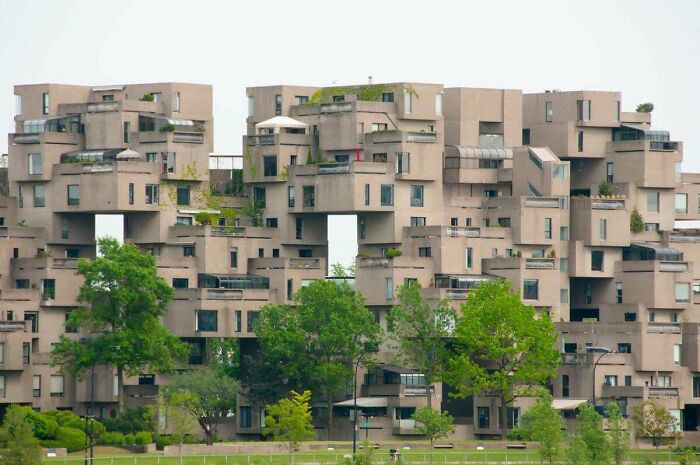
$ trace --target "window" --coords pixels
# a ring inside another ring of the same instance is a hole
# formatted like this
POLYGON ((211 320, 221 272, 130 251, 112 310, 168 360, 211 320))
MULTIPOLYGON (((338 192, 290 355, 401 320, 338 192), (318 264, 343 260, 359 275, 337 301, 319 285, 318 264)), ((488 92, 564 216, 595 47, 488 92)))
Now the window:
POLYGON ((266 218, 266 227, 271 228, 278 228, 278 218, 266 218))
POLYGON ((28 169, 29 175, 41 175, 43 172, 43 153, 33 153, 28 155, 28 169))
POLYGON ((394 202, 393 197, 393 192, 394 186, 392 185, 382 184, 380 188, 380 206, 393 206, 394 202))
POLYGON ((604 378, 604 385, 609 386, 616 386, 619 384, 617 383, 618 379, 617 375, 605 375, 604 378))
POLYGON ((129 143, 130 139, 129 134, 130 136, 130 122, 123 122, 123 142, 125 143, 129 143))
POLYGON ((372 132, 374 132, 387 131, 388 127, 388 124, 386 123, 372 123, 372 132))
POLYGON ((150 205, 159 205, 159 184, 146 184, 145 189, 145 204, 150 205))
POLYGON ((22 113, 22 96, 20 95, 15 95, 15 115, 19 117, 22 113))
POLYGON ((178 289, 188 288, 189 286, 189 282, 188 278, 173 278, 172 281, 172 287, 178 289))
POLYGON ((616 103, 616 120, 619 121, 621 120, 621 103, 622 102, 618 101, 616 103))
POLYGON ((315 186, 303 186, 303 207, 315 207, 315 186))
POLYGON ((23 364, 29 364, 30 360, 31 346, 29 342, 23 342, 22 345, 22 356, 23 364))
POLYGON ((19 208, 23 208, 24 206, 24 194, 23 196, 24 190, 24 186, 18 186, 18 206, 19 208))
POLYGON ((458 225, 458 218, 454 217, 453 216, 450 220, 450 226, 455 227, 459 226, 458 225))
POLYGON ((609 162, 607 163, 606 164, 606 180, 609 184, 610 183, 614 182, 614 163, 610 162, 609 162))
POLYGON ((591 100, 577 100, 577 119, 580 121, 590 121, 591 117, 591 100))
POLYGON ((410 203, 412 207, 424 207, 424 189, 422 185, 411 185, 410 192, 411 192, 410 203))
POLYGON ((577 151, 579 152, 583 152, 584 148, 584 139, 583 130, 578 130, 577 133, 577 151))
POLYGON ((659 229, 659 223, 645 223, 644 226, 644 230, 648 232, 652 232, 660 230, 659 229))
POLYGON ((522 130, 522 145, 530 145, 530 129, 528 128, 526 128, 522 130))
POLYGON ((478 428, 483 429, 488 429, 490 426, 490 407, 479 406, 477 408, 477 412, 478 428))
POLYGON ((191 226, 193 223, 193 218, 190 216, 177 216, 176 219, 176 224, 179 225, 186 225, 191 226))
POLYGON ((426 218, 424 217, 411 217, 410 219, 410 223, 411 227, 422 227, 426 225, 426 218))
POLYGON ((290 162, 289 164, 293 166, 297 165, 297 155, 290 155, 290 162))
POLYGON ((253 332, 255 323, 256 320, 259 315, 259 311, 247 311, 247 331, 249 332, 253 332))
POLYGON ((204 332, 215 332, 218 330, 217 311, 213 310, 195 310, 196 316, 195 327, 195 331, 204 332))
POLYGON ((631 344, 632 343, 618 343, 618 350, 616 350, 620 353, 632 353, 631 344))
POLYGON ((560 229, 560 240, 563 241, 568 241, 569 239, 569 227, 565 226, 561 226, 560 229))
POLYGON ((258 258, 264 258, 264 248, 258 248, 258 258))
POLYGON ((648 321, 651 322, 655 322, 655 313, 656 312, 650 311, 648 315, 648 321))
POLYGON ((534 258, 544 258, 544 249, 532 249, 531 252, 531 257, 534 258))
POLYGON ((309 97, 307 96, 295 96, 294 99, 294 105, 300 105, 307 104, 309 101, 309 97))
POLYGON ((5 396, 6 398, 6 382, 5 375, 0 375, 0 397, 4 398, 5 396))
POLYGON ((624 315, 624 321, 629 322, 633 322, 637 320, 637 314, 633 312, 625 312, 624 315))
POLYGON ((42 185, 35 185, 33 189, 34 193, 34 207, 44 207, 45 205, 45 187, 42 185))
POLYGON ((33 375, 33 391, 32 393, 33 397, 41 397, 41 375, 33 375))
POLYGON ((263 156, 264 172, 264 176, 277 176, 277 156, 263 156))
POLYGON ((576 343, 564 343, 564 353, 576 353, 577 351, 577 347, 578 347, 576 343))
POLYGON ((288 279, 287 282, 287 290, 286 288, 287 294, 287 300, 293 300, 293 279, 288 279))
POLYGON ((544 233, 545 239, 551 239, 552 237, 552 218, 545 218, 544 233))
POLYGON ((68 221, 66 218, 62 218, 61 223, 61 238, 64 239, 69 239, 69 232, 70 234, 68 221))
POLYGON ((523 300, 538 300, 538 280, 528 279, 523 280, 523 300))
POLYGON ((302 239, 303 233, 303 220, 300 216, 295 219, 295 235, 296 239, 302 239))
POLYGON ((419 247, 418 250, 419 257, 431 257, 431 247, 419 247))
POLYGON ((55 283, 55 279, 42 279, 41 282, 42 299, 54 299, 56 291, 55 283))
POLYGON ((18 289, 28 289, 30 286, 30 280, 28 279, 17 279, 15 283, 15 288, 18 289))
POLYGON ((61 375, 51 375, 50 380, 50 396, 62 397, 64 394, 64 377, 61 375))
POLYGON ((545 104, 545 121, 548 122, 552 122, 553 118, 553 111, 552 102, 550 101, 546 101, 545 104))
POLYGON ((279 117, 282 113, 282 96, 278 94, 279 95, 275 95, 275 115, 279 117))
POLYGON ((195 250, 195 246, 183 246, 183 256, 186 257, 195 257, 196 255, 195 250))
POLYGON ((153 102, 158 103, 162 102, 162 93, 160 92, 151 92, 151 94, 153 97, 153 102))
POLYGON ((600 219, 599 222, 599 239, 604 242, 607 238, 607 220, 605 219, 600 219))
POLYGON ((272 257, 275 258, 279 258, 280 254, 280 249, 278 248, 273 248, 272 251, 272 257))
POLYGON ((439 116, 443 115, 442 114, 443 108, 443 93, 439 93, 435 95, 435 114, 439 116))
POLYGON ((410 173, 410 153, 406 152, 398 152, 396 155, 396 174, 410 173))
POLYGON ((50 100, 49 93, 43 93, 42 96, 42 113, 45 115, 49 114, 50 106, 50 100))
POLYGON ((66 248, 65 253, 65 257, 68 258, 79 258, 80 254, 80 249, 76 248, 66 248))
POLYGON ((235 310, 235 318, 234 331, 237 332, 241 332, 242 330, 242 311, 240 310, 235 310))
POLYGON ((672 385, 672 377, 669 375, 659 375, 658 378, 658 385, 661 387, 671 387, 672 385))
POLYGON ((299 249, 299 257, 302 258, 311 258, 312 256, 312 249, 299 249))
MULTIPOLYGON (((79 205, 80 201, 80 185, 77 184, 67 185, 67 205, 79 205)), ((130 184, 131 187, 134 184, 130 184)))
POLYGON ((249 406, 242 406, 239 408, 240 424, 240 428, 249 428, 252 426, 252 422, 251 407, 249 406))
POLYGON ((367 218, 364 216, 358 216, 358 226, 360 239, 366 239, 367 223, 367 218))
POLYGON ((670 315, 670 321, 673 323, 677 323, 678 321, 678 312, 672 312, 670 315))
POLYGON ((388 300, 392 300, 394 291, 393 286, 393 278, 385 278, 385 282, 386 298, 388 300))
POLYGON ((332 97, 332 101, 335 102, 344 102, 345 100, 345 96, 343 95, 333 95, 332 97))
POLYGON ((690 283, 675 283, 675 301, 678 303, 689 302, 690 298, 690 283))
POLYGON ((700 376, 694 376, 693 379, 693 397, 696 398, 700 398, 700 376))
POLYGON ((365 206, 369 206, 370 204, 370 184, 365 184, 364 187, 364 204, 365 206))
POLYGON ((647 195, 647 212, 654 212, 658 213, 659 211, 659 192, 648 192, 647 195))
POLYGON ((412 109, 412 96, 411 91, 405 89, 404 94, 404 113, 409 114, 411 113, 412 109))
POLYGON ((385 153, 375 153, 374 152, 372 161, 374 162, 381 163, 386 163, 387 161, 387 154, 385 153))
POLYGON ((616 291, 616 303, 621 304, 623 301, 623 285, 620 281, 615 283, 616 291))
POLYGON ((230 250, 230 267, 233 268, 237 268, 238 266, 238 248, 236 247, 231 247, 230 250))
POLYGON ((134 183, 129 183, 128 186, 128 201, 129 205, 133 205, 134 203, 134 183))
POLYGON ((675 193, 675 213, 681 213, 683 214, 688 212, 688 195, 685 193, 675 193))
POLYGON ((468 246, 465 250, 465 267, 470 270, 473 266, 473 248, 468 246))
POLYGON ((394 93, 392 92, 385 92, 387 93, 382 93, 381 97, 381 101, 384 102, 394 102, 394 93))
POLYGON ((178 186, 176 193, 177 205, 182 206, 186 206, 190 205, 190 190, 189 186, 178 186))
POLYGON ((560 303, 568 303, 569 298, 568 295, 568 289, 560 289, 560 303))
POLYGON ((0 342, 0 364, 4 364, 5 362, 5 344, 4 342, 0 342))
POLYGON ((288 186, 288 207, 294 207, 295 205, 295 187, 293 186, 288 186))
POLYGON ((591 251, 591 271, 603 271, 603 265, 604 251, 591 251))
POLYGON ((570 396, 570 382, 569 375, 562 375, 562 397, 566 397, 565 398, 570 396))
POLYGON ((254 105, 255 100, 253 96, 247 96, 248 110, 248 117, 250 118, 254 117, 254 111, 255 103, 254 105))
POLYGON ((164 174, 171 173, 175 173, 176 165, 175 163, 176 159, 176 154, 173 152, 165 152, 161 154, 162 160, 162 168, 161 172, 164 174))
POLYGON ((590 282, 586 282, 584 287, 585 299, 585 303, 587 304, 591 304, 592 302, 592 285, 590 282))
POLYGON ((181 108, 181 99, 180 92, 174 92, 173 95, 172 112, 180 112, 181 108))

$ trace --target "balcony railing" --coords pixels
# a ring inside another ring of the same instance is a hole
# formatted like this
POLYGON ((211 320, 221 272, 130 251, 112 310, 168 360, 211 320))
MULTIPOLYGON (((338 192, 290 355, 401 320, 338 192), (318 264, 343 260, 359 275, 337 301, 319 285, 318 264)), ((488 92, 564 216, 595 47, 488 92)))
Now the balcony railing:
POLYGON ((173 132, 173 142, 192 143, 196 143, 201 144, 204 140, 204 134, 197 132, 179 132, 175 131, 177 132, 173 132))
POLYGON ((548 208, 559 208, 559 200, 555 198, 526 197, 525 202, 525 207, 548 208))
POLYGON ((78 258, 53 258, 53 268, 58 269, 77 269, 78 262, 78 258))
POLYGON ((525 258, 525 269, 555 269, 556 265, 556 259, 552 258, 525 258))
POLYGON ((120 102, 116 101, 109 102, 105 102, 87 103, 87 113, 94 112, 105 112, 118 111, 120 107, 120 102))
POLYGON ((678 147, 678 142, 672 141, 655 141, 651 140, 650 143, 650 150, 655 151, 676 151, 678 147))
POLYGON ((437 133, 407 132, 407 141, 417 143, 437 143, 437 133))
POLYGON ((14 134, 12 137, 12 142, 18 144, 35 144, 40 143, 41 136, 40 133, 21 133, 19 134, 14 134))
POLYGON ((320 269, 321 261, 319 258, 290 258, 289 265, 291 269, 320 269))
POLYGON ((333 174, 350 173, 350 167, 348 161, 343 163, 327 164, 323 164, 319 165, 318 172, 319 175, 328 174, 333 174))
POLYGON ((246 231, 245 227, 223 226, 211 226, 211 236, 216 237, 243 237, 246 235, 246 231))
POLYGON ((243 290, 221 289, 206 289, 206 298, 213 300, 242 300, 243 290))
POLYGON ((605 199, 595 198, 591 200, 591 208, 601 210, 616 210, 625 208, 625 201, 622 199, 605 199))
POLYGON ((361 257, 359 264, 360 267, 369 268, 384 267, 388 267, 389 263, 389 259, 385 257, 361 257))
POLYGON ((480 228, 476 227, 461 227, 451 226, 446 228, 446 235, 453 237, 465 237, 476 238, 480 237, 480 228))
POLYGON ((657 398, 667 398, 678 397, 679 392, 677 387, 670 387, 648 386, 649 397, 657 398))
POLYGON ((353 107, 352 102, 334 102, 332 103, 325 103, 320 105, 320 112, 324 113, 345 112, 352 111, 353 107))

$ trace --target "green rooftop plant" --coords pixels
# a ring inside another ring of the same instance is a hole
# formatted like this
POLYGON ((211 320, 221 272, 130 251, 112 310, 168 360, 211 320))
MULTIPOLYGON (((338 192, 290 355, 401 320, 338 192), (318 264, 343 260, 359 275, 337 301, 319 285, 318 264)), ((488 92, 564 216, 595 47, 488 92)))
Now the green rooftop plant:
POLYGON ((403 252, 399 249, 395 248, 389 248, 385 253, 385 257, 389 259, 391 259, 402 256, 403 252))
POLYGON ((146 93, 138 100, 148 102, 153 102, 155 99, 153 94, 151 93, 146 93))
POLYGON ((598 196, 605 197, 609 197, 613 195, 613 189, 611 184, 607 181, 602 181, 598 186, 598 196))
POLYGON ((160 127, 159 130, 161 133, 169 132, 173 132, 175 129, 174 125, 168 122, 167 122, 160 127))
POLYGON ((636 112, 643 113, 651 113, 654 109, 654 104, 651 102, 646 102, 638 105, 636 109, 636 112))
POLYGON ((639 212, 636 207, 635 207, 631 213, 630 218, 630 231, 634 233, 640 233, 644 231, 645 227, 644 220, 642 216, 639 212))

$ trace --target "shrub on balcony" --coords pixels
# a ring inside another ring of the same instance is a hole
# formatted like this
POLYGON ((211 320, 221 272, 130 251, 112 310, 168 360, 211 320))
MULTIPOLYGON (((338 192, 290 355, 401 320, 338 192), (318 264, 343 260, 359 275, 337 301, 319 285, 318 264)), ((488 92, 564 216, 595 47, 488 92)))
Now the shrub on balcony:
POLYGON ((630 218, 630 231, 634 233, 640 233, 644 231, 645 227, 644 220, 642 216, 638 211, 636 207, 632 211, 630 218))
POLYGON ((636 108, 636 112, 643 113, 651 113, 654 109, 654 104, 651 102, 640 103, 636 108))
POLYGON ((217 216, 211 213, 202 211, 197 213, 194 218, 197 223, 201 225, 211 225, 216 217, 217 216))
POLYGON ((169 132, 173 132, 175 129, 174 125, 170 123, 164 123, 159 129, 160 132, 162 133, 169 132))
POLYGON ((309 165, 314 164, 314 161, 312 155, 311 149, 309 149, 307 153, 306 164, 309 165))
POLYGON ((612 186, 609 182, 605 181, 602 181, 598 186, 598 196, 603 197, 609 197, 613 195, 613 191, 612 186))
POLYGON ((389 259, 391 259, 402 256, 403 252, 399 249, 395 248, 389 248, 385 253, 385 257, 389 259))
POLYGON ((138 100, 148 102, 153 102, 155 99, 153 94, 151 93, 146 93, 138 100))

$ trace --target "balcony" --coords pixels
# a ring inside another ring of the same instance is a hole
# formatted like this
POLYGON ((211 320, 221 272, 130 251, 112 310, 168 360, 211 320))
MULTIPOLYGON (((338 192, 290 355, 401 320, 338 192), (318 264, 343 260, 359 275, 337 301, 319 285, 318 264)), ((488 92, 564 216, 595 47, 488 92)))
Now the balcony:
POLYGON ((414 238, 441 237, 456 237, 479 238, 481 231, 479 227, 468 227, 446 226, 414 226, 412 227, 404 227, 404 236, 414 238))
POLYGON ((680 143, 676 141, 663 141, 641 140, 633 140, 629 141, 617 141, 611 142, 613 151, 616 152, 638 152, 642 151, 663 152, 674 152, 679 150, 680 143))
POLYGON ((490 269, 494 270, 505 269, 523 269, 546 270, 556 270, 557 258, 533 258, 513 257, 501 258, 503 257, 486 258, 490 263, 490 269))
POLYGON ((358 267, 363 268, 389 268, 389 259, 385 257, 360 257, 358 261, 358 267))
POLYGON ((389 130, 385 131, 379 131, 365 134, 365 143, 370 144, 404 143, 410 143, 433 144, 438 142, 438 134, 434 132, 421 132, 394 130, 389 130))
POLYGON ((177 143, 200 144, 204 144, 204 133, 196 131, 174 131, 170 132, 150 131, 140 132, 134 133, 134 142, 138 144, 158 144, 177 143))
POLYGON ((622 272, 686 272, 689 268, 689 263, 685 261, 672 261, 650 260, 624 260, 622 263, 622 272))
POLYGON ((416 425, 415 420, 411 419, 404 419, 396 420, 396 418, 393 422, 393 426, 392 433, 398 435, 416 435, 416 425))
POLYGON ((210 237, 219 237, 268 239, 277 237, 278 232, 277 228, 258 227, 246 226, 242 227, 238 226, 187 225, 175 225, 170 227, 170 236, 175 238, 210 237))
POLYGON ((64 103, 58 105, 58 113, 63 114, 97 113, 122 111, 139 112, 159 114, 163 114, 163 104, 160 102, 153 102, 137 100, 117 100, 113 101, 106 101, 82 103, 64 103))
POLYGON ((666 398, 677 398, 679 395, 679 387, 667 387, 653 386, 649 386, 645 388, 647 389, 648 397, 657 399, 666 398))
POLYGON ((6 332, 25 331, 26 325, 26 321, 0 321, 0 332, 6 332))
POLYGON ((325 259, 319 258, 296 258, 274 257, 267 258, 259 258, 251 259, 249 265, 249 269, 260 270, 281 270, 285 269, 302 270, 325 270, 325 259))
POLYGON ((602 388, 602 398, 644 398, 645 392, 645 386, 614 386, 607 384, 603 383, 602 388))
POLYGON ((43 132, 39 133, 14 133, 10 135, 10 144, 45 144, 80 145, 83 138, 83 134, 64 132, 43 132))
POLYGON ((321 258, 289 258, 289 267, 292 269, 321 269, 321 258))
POLYGON ((289 145, 302 145, 307 146, 311 145, 311 136, 306 134, 282 133, 275 134, 270 134, 245 136, 245 146, 266 146, 289 145))

